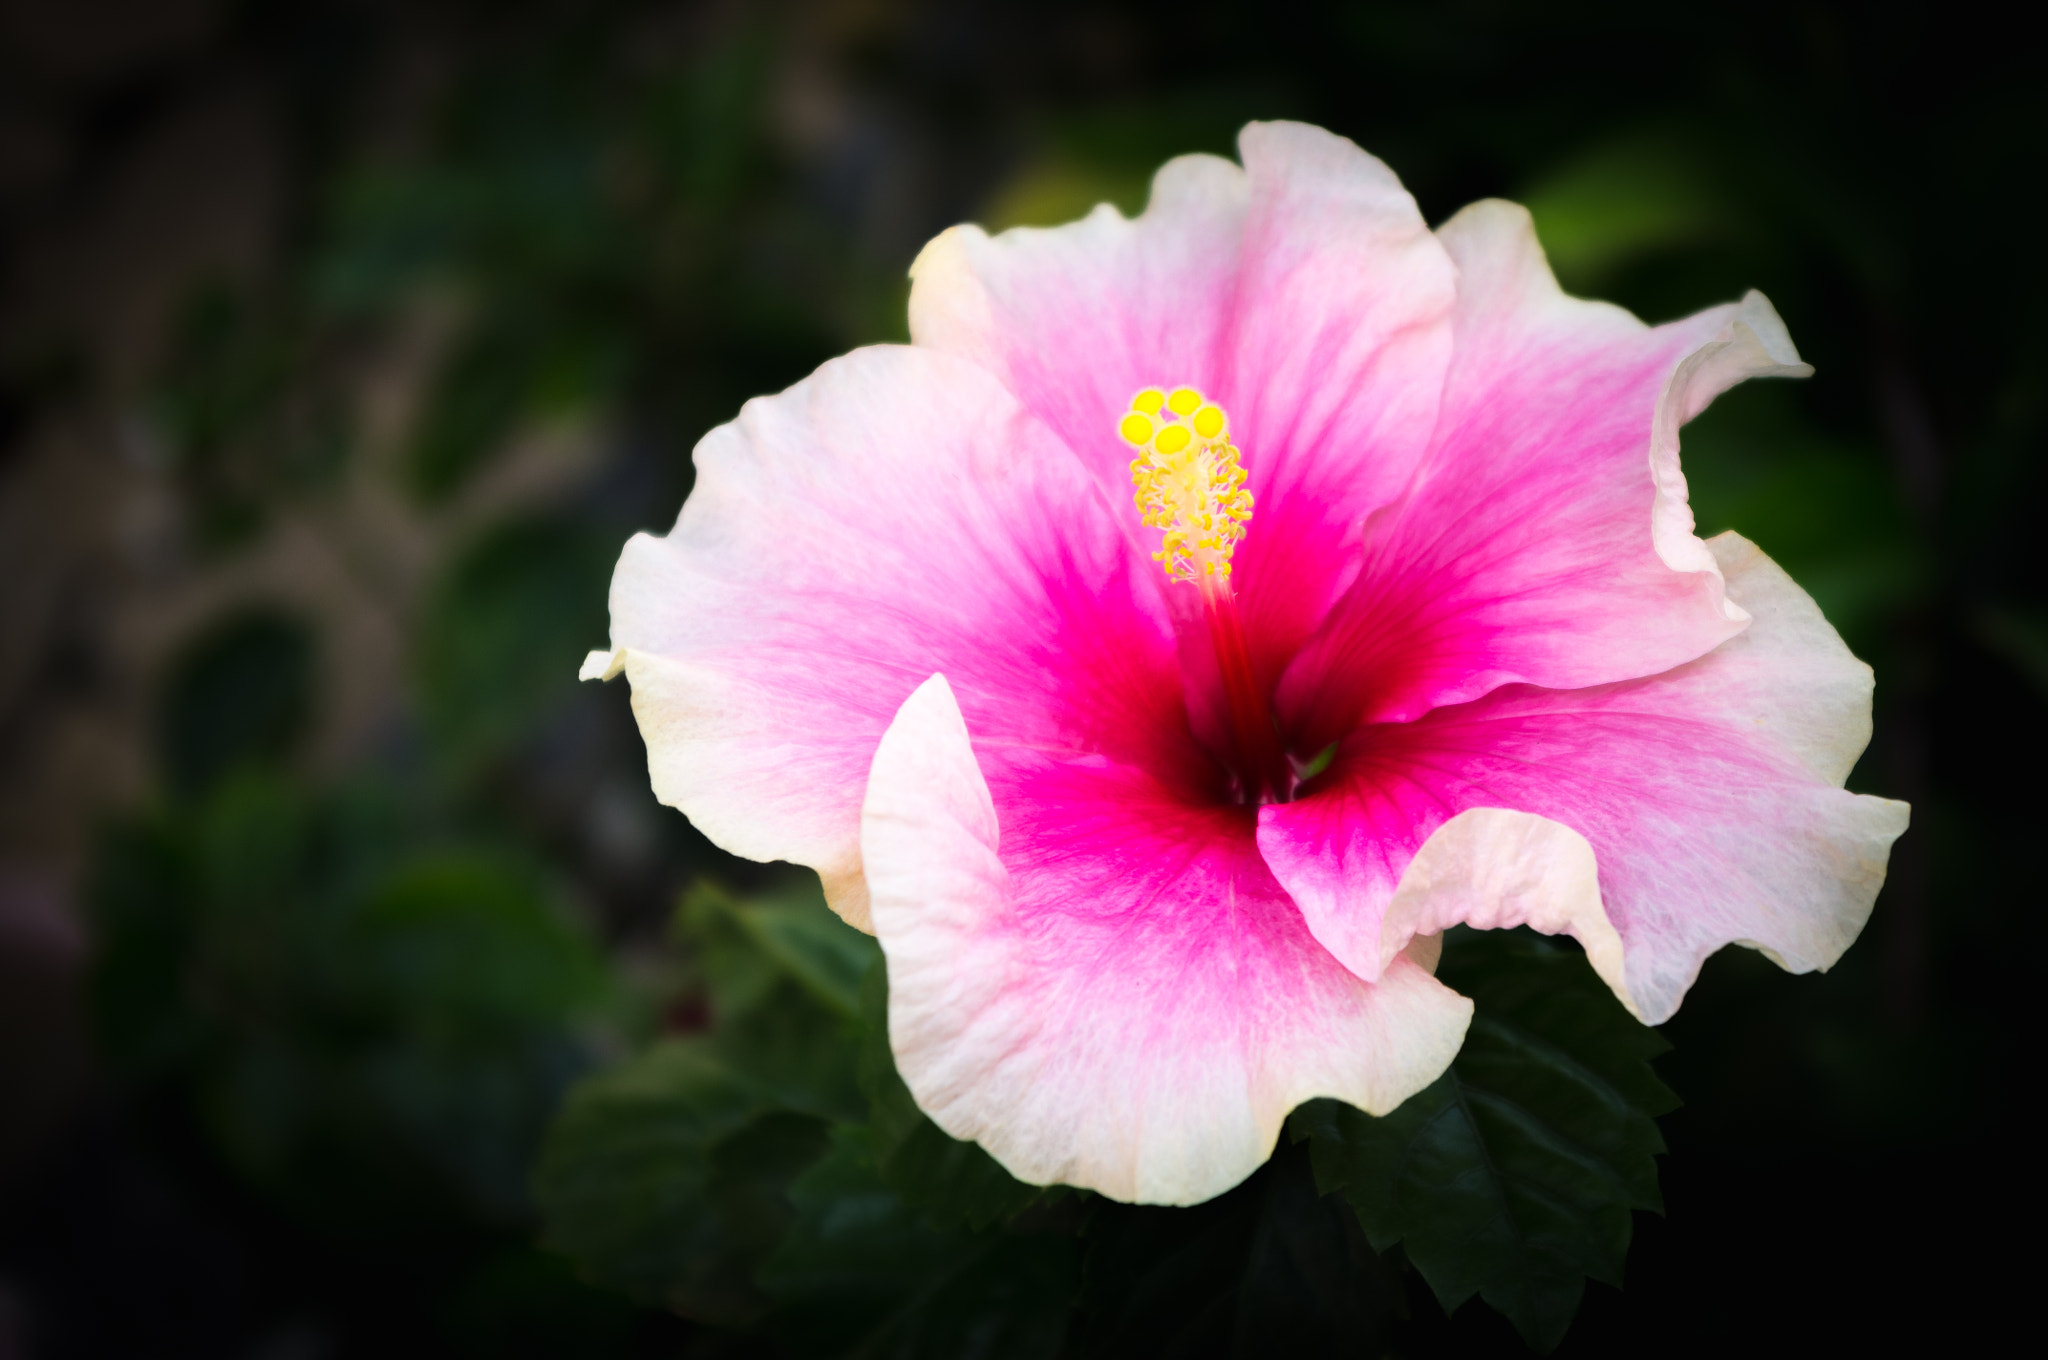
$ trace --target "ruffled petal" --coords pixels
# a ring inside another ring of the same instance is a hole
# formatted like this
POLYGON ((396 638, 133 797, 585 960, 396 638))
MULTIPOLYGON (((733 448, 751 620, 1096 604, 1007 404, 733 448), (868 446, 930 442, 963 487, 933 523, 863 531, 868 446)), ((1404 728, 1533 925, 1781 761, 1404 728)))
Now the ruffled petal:
POLYGON ((1212 396, 1227 408, 1257 504, 1249 535, 1237 551, 1235 575, 1255 662, 1270 682, 1357 571, 1359 526, 1404 489, 1427 443, 1449 353, 1453 275, 1448 257, 1391 171, 1345 139, 1299 123, 1252 123, 1239 137, 1243 168, 1207 155, 1180 157, 1159 170, 1146 212, 1130 221, 1105 204, 1081 222, 1054 229, 1015 229, 992 238, 973 225, 954 228, 930 243, 914 265, 910 328, 916 343, 968 356, 995 374, 1076 451, 1121 504, 1129 499, 1128 450, 1114 433, 1117 417, 1140 387, 1187 383, 1212 396))
POLYGON ((1806 374, 1770 305, 1759 294, 1653 330, 1616 307, 1568 298, 1556 287, 1523 208, 1489 201, 1465 209, 1438 232, 1460 271, 1454 352, 1432 447, 1410 493, 1368 525, 1359 577, 1285 675, 1279 693, 1280 715, 1301 748, 1316 749, 1362 721, 1402 721, 1511 683, 1574 688, 1655 674, 1702 655, 1741 629, 1745 615, 1727 603, 1715 561, 1695 536, 1678 463, 1678 426, 1745 376, 1806 374))
POLYGON ((1620 996, 1650 1024, 1669 1018, 1708 955, 1731 941, 1761 948, 1792 972, 1828 968, 1859 933, 1884 878, 1890 843, 1906 828, 1907 806, 1839 788, 1869 736, 1870 670, 1849 654, 1807 595, 1749 542, 1727 533, 1707 544, 1751 627, 1702 658, 1657 677, 1567 692, 1514 686, 1412 722, 1371 725, 1350 737, 1318 790, 1295 803, 1261 808, 1259 846, 1321 943, 1369 979, 1404 946, 1409 930, 1436 931, 1456 922, 1530 925, 1579 935, 1620 996), (1583 837, 1597 862, 1597 901, 1588 891, 1572 837, 1583 837), (1606 928, 1619 935, 1622 967, 1602 958, 1606 928), (1508 809, 1534 820, 1471 818, 1471 809, 1508 809))
POLYGON ((1472 1007, 1409 958, 1394 959, 1369 986, 1319 947, 1257 854, 1247 809, 1188 804, 1141 770, 1100 759, 1065 761, 974 740, 944 677, 934 676, 905 703, 877 750, 863 814, 862 853, 890 983, 889 1028, 898 1067, 919 1105, 950 1135, 977 1141, 1023 1181, 1080 1185, 1128 1202, 1198 1203, 1233 1186, 1269 1157, 1286 1112, 1303 1100, 1329 1095, 1381 1114, 1438 1077, 1457 1053, 1472 1007))
POLYGON ((1590 843, 1576 831, 1548 818, 1503 808, 1476 807, 1457 814, 1430 834, 1402 873, 1380 924, 1381 940, 1411 941, 1419 936, 1437 940, 1451 925, 1466 924, 1483 930, 1526 925, 1545 935, 1570 935, 1582 944, 1591 966, 1632 1013, 1639 1013, 1626 985, 1624 948, 1618 932, 1607 917, 1599 890, 1596 858, 1590 843))
POLYGON ((1170 628, 1149 563, 1135 558, 1098 489, 1044 425, 1022 409, 987 372, 957 358, 908 347, 877 347, 842 357, 778 397, 756 400, 697 447, 698 483, 669 537, 637 536, 627 545, 612 582, 613 658, 597 653, 586 673, 625 666, 657 793, 725 849, 754 859, 787 859, 819 869, 834 907, 857 926, 868 926, 859 855, 859 804, 876 744, 907 693, 942 666, 986 740, 1070 753, 1102 753, 1147 767, 1167 783, 1214 780, 1215 772, 1189 740, 1170 628))

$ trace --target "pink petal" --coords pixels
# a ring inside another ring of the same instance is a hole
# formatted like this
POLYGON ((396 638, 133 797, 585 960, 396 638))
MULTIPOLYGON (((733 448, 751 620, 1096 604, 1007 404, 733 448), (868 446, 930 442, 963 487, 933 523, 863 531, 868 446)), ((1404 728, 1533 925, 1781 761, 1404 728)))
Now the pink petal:
POLYGON ((778 397, 756 400, 697 447, 698 483, 669 537, 637 536, 626 547, 612 585, 613 640, 631 681, 656 793, 732 853, 817 867, 841 915, 866 928, 859 855, 859 804, 876 744, 907 693, 944 666, 984 739, 1057 751, 1098 752, 1147 765, 1170 783, 1216 777, 1189 740, 1171 634, 1150 565, 1135 558, 1099 490, 1049 431, 982 370, 951 356, 899 346, 845 355, 778 397))
POLYGON ((1599 904, 1624 950, 1622 996, 1651 1024, 1669 1018, 1707 955, 1731 941, 1762 948, 1792 972, 1829 967, 1860 931, 1883 879, 1890 843, 1907 825, 1905 804, 1843 792, 1839 786, 1869 737, 1870 671, 1848 653, 1806 594, 1748 542, 1727 533, 1709 543, 1733 599, 1755 617, 1749 629, 1701 659, 1656 677, 1569 692, 1516 686, 1409 723, 1369 725, 1347 740, 1322 789, 1292 804, 1261 808, 1259 846, 1320 941, 1360 975, 1371 978, 1413 930, 1439 930, 1461 918, 1488 925, 1521 921, 1598 934, 1563 838, 1534 836, 1514 872, 1482 865, 1513 850, 1514 824, 1446 830, 1468 809, 1503 808, 1558 822, 1589 843, 1597 859, 1599 904), (1406 878, 1425 843, 1448 833, 1464 842, 1440 857, 1445 896, 1432 902, 1406 878), (1411 899, 1395 911, 1396 886, 1411 899))
POLYGON ((1179 157, 1159 170, 1146 212, 1130 221, 1105 204, 1081 222, 1051 230, 1016 229, 991 239, 976 226, 955 227, 929 244, 914 267, 910 325, 916 343, 966 355, 997 375, 1089 465, 1120 505, 1129 502, 1128 453, 1114 424, 1135 391, 1151 385, 1194 384, 1226 407, 1258 505, 1233 576, 1244 606, 1248 638, 1262 674, 1273 678, 1357 571, 1359 526, 1405 487, 1426 445, 1449 352, 1450 262, 1391 171, 1348 141, 1300 123, 1253 123, 1239 138, 1244 169, 1210 156, 1179 157))
POLYGON ((1361 721, 1405 720, 1516 681, 1571 689, 1657 673, 1701 655, 1741 629, 1744 615, 1727 605, 1714 561, 1695 537, 1677 462, 1677 428, 1724 388, 1749 375, 1806 373, 1774 313, 1760 295, 1652 330, 1618 308, 1566 298, 1552 279, 1524 209, 1487 201, 1463 210, 1438 233, 1460 270, 1454 352, 1432 448, 1410 494, 1367 526, 1364 563, 1356 581, 1288 671, 1278 692, 1282 719, 1301 750, 1316 750, 1361 721))
POLYGON ((906 701, 876 753, 863 816, 862 846, 876 929, 890 969, 890 1037, 899 1068, 919 1105, 950 1135, 975 1140, 1025 1182, 1077 1184, 1129 1202, 1200 1202, 1233 1186, 1268 1158, 1288 1109, 1324 1094, 1382 1114, 1439 1076, 1457 1052, 1472 1008, 1408 958, 1395 959, 1370 986, 1322 951, 1256 853, 1249 809, 1195 805, 1140 770, 1100 758, 1063 761, 970 737, 945 677, 934 676, 906 701))

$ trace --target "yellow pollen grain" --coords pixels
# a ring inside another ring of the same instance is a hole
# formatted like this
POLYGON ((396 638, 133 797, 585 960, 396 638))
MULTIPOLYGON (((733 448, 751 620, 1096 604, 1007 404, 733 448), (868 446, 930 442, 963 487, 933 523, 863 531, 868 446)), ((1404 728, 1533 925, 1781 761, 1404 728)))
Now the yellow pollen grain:
POLYGON ((1137 451, 1130 463, 1135 504, 1144 525, 1162 530, 1160 550, 1152 555, 1171 579, 1188 581, 1229 577, 1234 546, 1242 539, 1254 505, 1238 450, 1230 440, 1227 413, 1192 387, 1178 387, 1167 394, 1154 387, 1139 391, 1118 423, 1118 433, 1137 451))

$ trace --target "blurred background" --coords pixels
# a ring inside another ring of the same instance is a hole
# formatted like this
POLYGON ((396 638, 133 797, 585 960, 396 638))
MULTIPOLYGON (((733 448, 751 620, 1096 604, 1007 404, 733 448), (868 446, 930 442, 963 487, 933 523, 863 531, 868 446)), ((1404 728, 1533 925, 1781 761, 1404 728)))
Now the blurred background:
MULTIPOLYGON (((1351 3, 459 3, 454 0, 5 0, 0 5, 0 1357, 708 1356, 717 1336, 589 1285, 537 1242, 528 1170, 565 1086, 652 1034, 701 1025, 702 997, 668 921, 692 884, 764 892, 778 873, 725 857, 651 798, 624 685, 576 685, 577 662, 606 639, 605 584, 624 537, 673 522, 700 434, 854 344, 905 338, 906 265, 949 223, 1058 223, 1105 199, 1135 212, 1157 163, 1184 150, 1229 151, 1247 118, 1302 117, 1353 137, 1399 172, 1433 222, 1488 194, 1529 203, 1563 284, 1659 321, 1763 288, 1818 376, 1736 390, 1686 432, 1684 454, 1703 531, 1737 527, 1789 568, 1878 672, 1877 735, 1851 786, 1915 804, 1870 929, 1833 974, 1790 979, 1745 950, 1717 956, 1667 1035, 1666 1216, 1639 1215, 1626 1291, 1595 1285, 1562 1353, 1968 1336, 2017 1297, 2033 1180, 2018 1110, 2035 1058, 2048 693, 2048 581, 2038 543, 2048 405, 2041 45, 1967 4, 1351 3)), ((1417 1295, 1404 1354, 1515 1354, 1513 1333, 1476 1303, 1448 1320, 1417 1295)))

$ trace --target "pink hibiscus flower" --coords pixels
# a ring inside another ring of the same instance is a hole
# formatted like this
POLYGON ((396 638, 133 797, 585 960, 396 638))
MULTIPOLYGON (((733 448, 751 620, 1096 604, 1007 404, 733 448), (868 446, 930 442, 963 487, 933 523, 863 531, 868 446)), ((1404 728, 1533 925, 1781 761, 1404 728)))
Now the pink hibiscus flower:
POLYGON ((1860 932, 1907 809, 1840 787, 1868 738, 1871 677, 1789 577, 1740 537, 1696 538, 1678 460, 1678 427, 1742 377, 1808 372, 1761 295, 1658 328, 1558 291, 1521 208, 1482 201, 1430 232, 1392 172, 1348 142, 1307 125, 1253 124, 1240 137, 1243 166, 1201 155, 1169 162, 1137 220, 1105 207, 1059 230, 947 231, 914 264, 910 345, 857 350, 707 436, 696 451, 698 482, 672 534, 629 542, 612 585, 613 643, 584 674, 628 674, 657 794, 734 854, 815 867, 838 914, 878 936, 888 964, 890 1041, 909 1090, 942 1129, 981 1144, 1023 1181, 1082 1185, 1122 1200, 1190 1204, 1230 1188, 1266 1159, 1290 1108, 1324 1095, 1382 1114, 1438 1077, 1459 1049, 1472 1007, 1432 977, 1440 932, 1456 923, 1572 934, 1622 1001, 1651 1024, 1669 1017, 1710 952, 1738 941, 1797 971, 1828 967, 1860 932))

